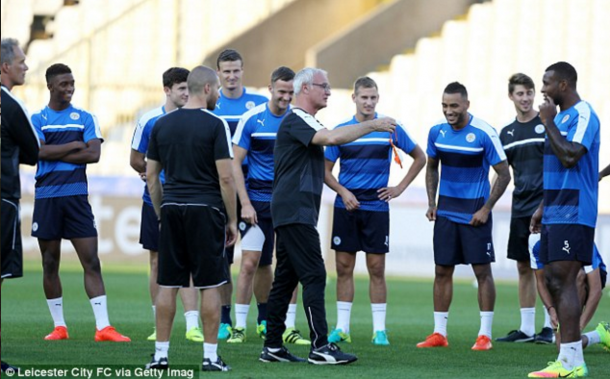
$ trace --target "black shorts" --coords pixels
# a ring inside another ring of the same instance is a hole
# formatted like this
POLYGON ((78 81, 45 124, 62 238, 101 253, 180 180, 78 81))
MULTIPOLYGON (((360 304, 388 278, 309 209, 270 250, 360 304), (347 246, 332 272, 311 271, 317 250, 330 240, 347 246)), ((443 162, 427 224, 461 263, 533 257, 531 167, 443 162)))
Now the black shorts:
POLYGON ((466 224, 456 223, 443 216, 437 216, 434 227, 434 235, 433 239, 435 263, 438 265, 449 266, 453 266, 459 264, 486 264, 495 262, 495 256, 492 238, 492 219, 491 214, 486 224, 476 227, 466 224))
POLYGON ((1 268, 1 279, 23 277, 23 261, 20 218, 19 209, 19 200, 15 199, 10 200, 6 199, 2 199, 1 206, 1 268))
POLYGON ((159 248, 159 222, 153 206, 147 203, 143 203, 141 215, 140 236, 139 243, 142 244, 143 248, 152 251, 157 252, 159 248))
POLYGON ((584 225, 576 224, 551 224, 542 226, 540 245, 540 259, 542 263, 547 264, 554 261, 580 261, 584 266, 591 265, 593 256, 594 246, 594 239, 595 229, 584 225))
POLYGON ((225 229, 226 219, 224 214, 218 209, 204 205, 166 204, 161 207, 161 225, 159 245, 158 272, 158 284, 165 287, 189 287, 189 280, 192 274, 194 287, 202 289, 218 287, 228 282, 228 269, 225 252, 225 229))
POLYGON ((511 219, 509 239, 508 242, 507 257, 509 259, 521 262, 528 262, 530 258, 528 241, 530 233, 529 229, 531 217, 520 217, 511 219))
POLYGON ((261 251, 261 257, 259 263, 259 267, 268 266, 272 264, 275 239, 275 235, 272 222, 270 208, 270 203, 266 202, 251 201, 252 205, 257 214, 258 227, 260 228, 264 236, 264 242, 261 246, 245 248, 244 242, 244 238, 251 229, 252 225, 248 223, 240 218, 238 225, 242 241, 242 250, 261 251))
POLYGON ((348 211, 344 208, 335 207, 334 212, 331 248, 337 251, 352 253, 356 253, 362 251, 369 253, 386 254, 389 250, 389 235, 390 223, 389 212, 385 211, 368 211, 362 210, 348 211))
POLYGON ((34 210, 32 220, 32 236, 44 240, 53 240, 98 237, 98 235, 92 210, 87 195, 79 195, 75 196, 70 196, 51 198, 36 199, 34 203, 34 210))

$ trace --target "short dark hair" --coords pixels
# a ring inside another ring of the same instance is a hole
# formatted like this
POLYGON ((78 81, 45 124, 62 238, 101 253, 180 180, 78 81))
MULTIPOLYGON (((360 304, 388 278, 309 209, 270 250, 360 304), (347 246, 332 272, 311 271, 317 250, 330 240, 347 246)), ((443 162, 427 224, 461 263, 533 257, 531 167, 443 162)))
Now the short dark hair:
POLYGON ((575 68, 570 64, 564 61, 560 61, 549 66, 545 71, 546 72, 550 71, 554 71, 554 75, 559 79, 567 81, 571 88, 576 88, 577 78, 577 72, 575 68))
POLYGON ((70 68, 66 65, 61 63, 56 63, 47 68, 45 75, 46 81, 48 85, 52 79, 56 76, 66 74, 71 74, 72 72, 70 68))
POLYGON ((164 72, 162 77, 163 81, 163 86, 166 87, 171 88, 174 84, 178 84, 186 82, 190 71, 187 69, 180 67, 172 67, 164 72))
POLYGON ((513 75, 509 78, 509 82, 508 86, 509 94, 512 94, 514 90, 517 85, 522 85, 527 89, 535 89, 535 86, 533 81, 528 75, 521 73, 517 73, 513 75))
POLYGON ((452 82, 447 85, 444 90, 444 93, 449 94, 454 94, 458 93, 462 95, 463 98, 467 99, 468 97, 468 93, 466 87, 462 84, 456 81, 457 82, 452 82))
POLYGON ((236 50, 232 49, 224 49, 219 55, 217 59, 217 69, 220 69, 220 63, 223 62, 230 61, 232 62, 237 61, 241 61, 243 67, 243 59, 241 55, 236 50))
POLYGON ((354 93, 356 93, 360 87, 369 88, 373 88, 378 89, 378 87, 375 81, 371 78, 367 76, 362 76, 357 79, 354 84, 354 93))
POLYGON ((271 83, 275 83, 276 81, 281 80, 286 82, 294 80, 295 74, 295 72, 291 69, 285 66, 281 66, 276 69, 273 72, 271 76, 271 83))

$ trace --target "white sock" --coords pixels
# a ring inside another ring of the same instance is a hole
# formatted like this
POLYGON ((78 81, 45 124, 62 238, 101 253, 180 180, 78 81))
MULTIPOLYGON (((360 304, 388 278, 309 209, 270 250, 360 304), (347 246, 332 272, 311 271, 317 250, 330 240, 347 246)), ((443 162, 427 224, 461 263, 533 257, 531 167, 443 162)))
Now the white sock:
POLYGON ((386 331, 386 324, 385 326, 386 317, 387 303, 379 303, 373 304, 371 304, 373 323, 373 332, 382 331, 386 331))
POLYGON ((63 308, 63 299, 64 298, 60 297, 55 299, 47 299, 48 306, 53 320, 54 322, 54 326, 57 327, 61 326, 65 327, 67 326, 64 319, 63 308))
POLYGON ((544 323, 544 327, 547 328, 547 327, 552 329, 551 320, 550 315, 546 307, 543 307, 544 311, 545 318, 544 323))
POLYGON ((198 328, 199 326, 199 312, 197 311, 189 311, 184 314, 186 322, 186 330, 187 332, 194 328, 198 328))
POLYGON ((204 350, 204 358, 209 358, 212 362, 216 362, 218 359, 217 350, 218 344, 213 344, 205 343, 203 344, 204 350))
POLYGON ((157 362, 158 361, 162 358, 168 358, 168 354, 170 342, 168 341, 166 342, 155 342, 155 353, 154 358, 157 362))
POLYGON ((521 318, 521 325, 519 329, 520 331, 529 336, 535 336, 535 308, 520 308, 521 318))
POLYGON ((434 333, 438 333, 446 337, 447 335, 448 312, 434 312, 434 333))
POLYGON ((597 344, 601 342, 600 334, 595 330, 584 334, 588 339, 588 342, 587 347, 592 345, 597 344))
POLYGON ((568 370, 572 370, 576 366, 583 365, 584 361, 582 346, 582 340, 577 341, 568 343, 561 343, 559 355, 558 359, 562 362, 565 369, 568 370))
POLYGON ((337 301, 337 324, 336 328, 341 330, 345 333, 349 333, 350 329, 350 320, 352 304, 351 302, 345 302, 337 301))
POLYGON ((92 306, 95 318, 96 324, 96 329, 101 330, 109 326, 110 326, 108 314, 107 309, 107 299, 106 295, 102 295, 95 298, 90 299, 91 306, 92 306))
POLYGON ((298 304, 291 304, 293 303, 289 304, 288 310, 286 316, 285 325, 287 329, 290 328, 295 328, 296 319, 297 305, 298 304))
POLYGON ((492 326, 494 313, 492 310, 491 312, 487 311, 482 311, 480 312, 481 324, 479 334, 480 335, 484 335, 490 338, 491 340, 492 336, 492 326))
POLYGON ((247 317, 249 312, 250 305, 248 304, 238 304, 236 303, 234 308, 235 310, 235 327, 238 328, 246 328, 247 321, 247 317))

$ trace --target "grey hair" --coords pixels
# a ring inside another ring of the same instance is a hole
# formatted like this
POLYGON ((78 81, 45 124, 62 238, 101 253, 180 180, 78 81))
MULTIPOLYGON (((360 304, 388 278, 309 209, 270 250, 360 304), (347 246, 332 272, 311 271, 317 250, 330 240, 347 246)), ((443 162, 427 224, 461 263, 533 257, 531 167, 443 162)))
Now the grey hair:
POLYGON ((7 63, 11 65, 15 57, 14 48, 19 47, 19 43, 16 39, 10 38, 1 38, 1 57, 0 64, 7 63))
POLYGON ((311 85, 313 82, 314 75, 319 73, 327 76, 327 72, 321 69, 315 68, 307 67, 297 72, 294 78, 293 85, 295 95, 298 95, 301 91, 304 84, 311 85))

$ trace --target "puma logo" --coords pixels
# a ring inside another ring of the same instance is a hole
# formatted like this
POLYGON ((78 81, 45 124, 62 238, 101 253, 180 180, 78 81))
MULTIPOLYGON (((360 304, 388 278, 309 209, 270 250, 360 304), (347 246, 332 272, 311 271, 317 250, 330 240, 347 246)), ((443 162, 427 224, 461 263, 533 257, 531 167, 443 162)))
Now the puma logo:
POLYGON ((507 135, 508 134, 514 137, 514 129, 513 129, 509 131, 507 131, 507 135))
POLYGON ((564 242, 564 248, 563 246, 562 250, 567 252, 567 254, 570 254, 571 246, 570 248, 569 242, 570 241, 566 240, 564 242))
POLYGON ((98 302, 94 303, 94 305, 100 305, 101 307, 101 302, 98 302))
POLYGON ((263 127, 264 125, 264 121, 266 120, 262 119, 264 120, 257 119, 256 121, 258 122, 256 123, 260 123, 263 127))
POLYGON ((440 135, 441 133, 443 137, 445 137, 446 131, 444 130, 440 130, 440 135))

